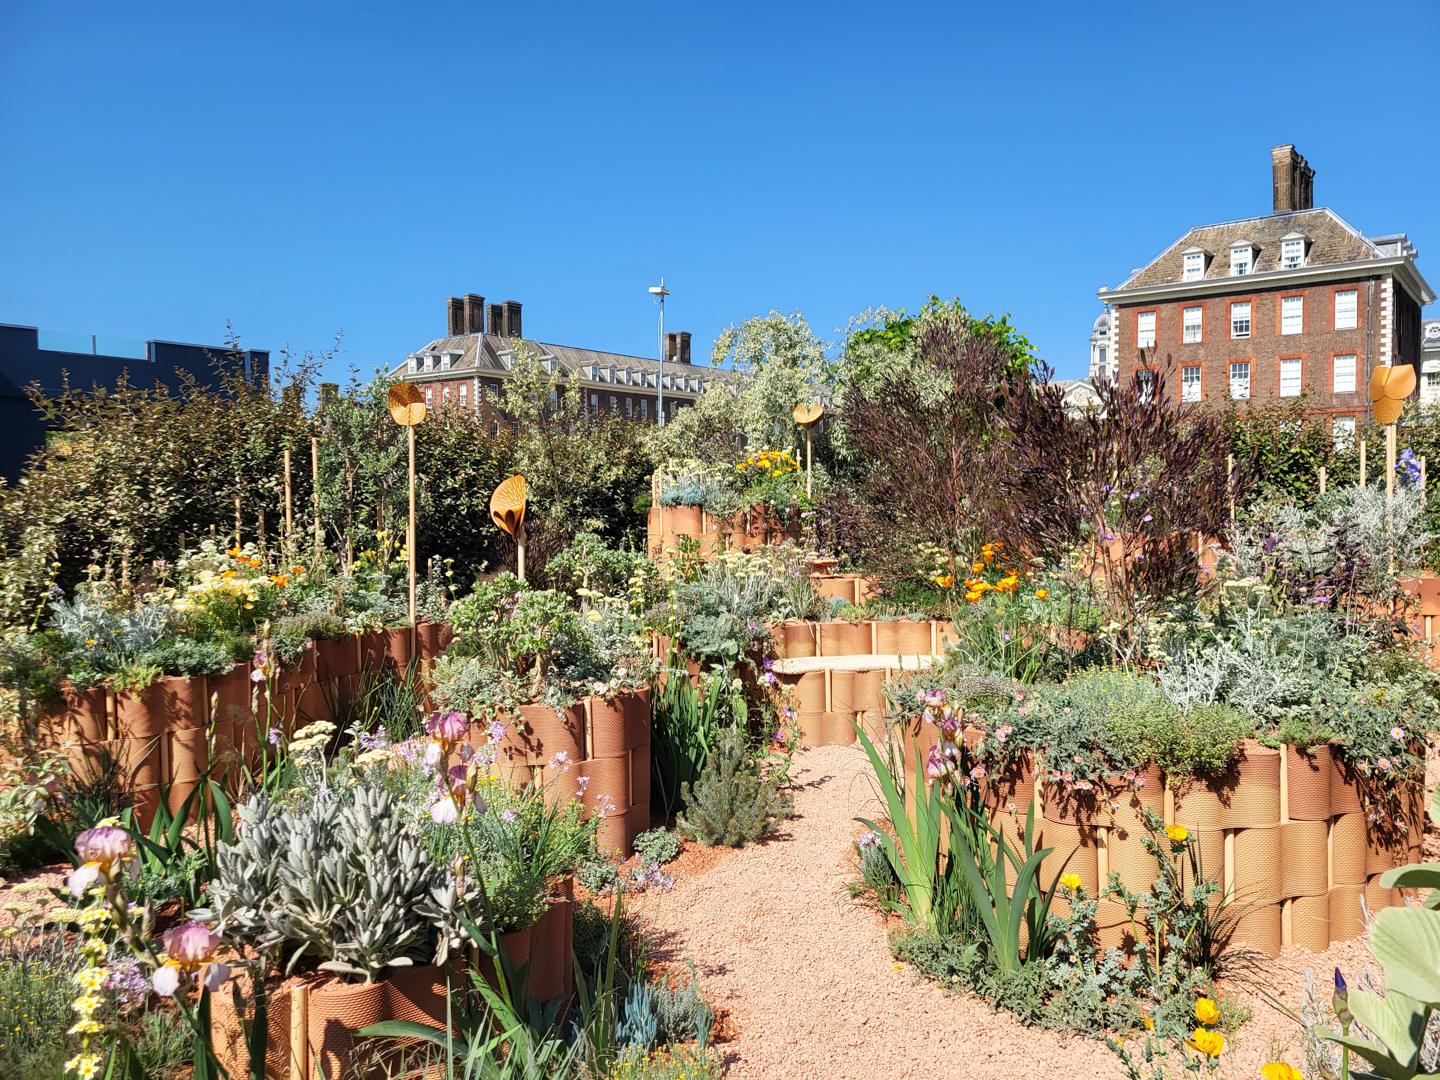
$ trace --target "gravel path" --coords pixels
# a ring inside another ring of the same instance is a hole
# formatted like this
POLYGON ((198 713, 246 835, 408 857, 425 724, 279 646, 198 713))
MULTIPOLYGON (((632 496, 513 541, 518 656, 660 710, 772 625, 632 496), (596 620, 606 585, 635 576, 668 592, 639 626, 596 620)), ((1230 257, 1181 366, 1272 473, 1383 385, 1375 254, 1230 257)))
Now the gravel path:
MULTIPOLYGON (((682 873, 671 894, 646 893, 639 905, 658 940, 658 960, 694 959, 706 996, 723 1011, 721 1050, 735 1080, 988 1078, 1124 1076, 1115 1057, 1101 1042, 1028 1029, 972 998, 946 993, 907 969, 895 970, 881 918, 845 897, 851 837, 859 834, 854 815, 878 816, 868 763, 855 747, 827 747, 805 752, 795 763, 797 815, 777 836, 757 847, 727 854, 701 872, 682 873)), ((1281 1056, 1302 1066, 1296 1027, 1248 987, 1261 985, 1297 1008, 1303 995, 1303 969, 1313 969, 1323 992, 1335 963, 1352 973, 1368 956, 1357 940, 1316 955, 1294 947, 1278 960, 1242 964, 1228 991, 1253 1005, 1254 1015, 1227 1047, 1222 1063, 1224 1077, 1257 1077, 1260 1065, 1281 1056)))

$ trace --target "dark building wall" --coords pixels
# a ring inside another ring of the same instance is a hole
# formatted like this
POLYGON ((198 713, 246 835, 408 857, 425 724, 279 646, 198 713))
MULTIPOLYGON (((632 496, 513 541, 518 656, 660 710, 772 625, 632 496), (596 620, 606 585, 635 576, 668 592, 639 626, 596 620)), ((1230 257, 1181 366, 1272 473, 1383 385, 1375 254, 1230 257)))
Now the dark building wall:
POLYGON ((223 346, 204 346, 158 341, 147 342, 147 359, 39 349, 37 328, 0 324, 0 475, 12 486, 18 479, 27 458, 46 441, 46 425, 25 391, 33 383, 49 397, 61 393, 67 384, 73 390, 88 391, 98 386, 113 390, 124 373, 132 386, 150 388, 157 385, 174 394, 189 375, 201 387, 218 387, 226 365, 242 365, 247 376, 260 379, 268 376, 268 351, 254 350, 232 353, 223 346))

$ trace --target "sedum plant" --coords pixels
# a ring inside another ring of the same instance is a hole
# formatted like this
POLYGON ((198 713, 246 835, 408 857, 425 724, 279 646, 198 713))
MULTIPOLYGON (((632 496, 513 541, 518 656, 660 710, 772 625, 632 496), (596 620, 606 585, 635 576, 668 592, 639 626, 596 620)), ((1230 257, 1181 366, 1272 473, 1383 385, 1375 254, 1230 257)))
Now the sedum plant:
POLYGON ((762 780, 747 755, 738 731, 732 728, 722 733, 704 771, 694 785, 681 784, 685 810, 677 819, 678 831, 703 845, 741 847, 757 841, 773 829, 778 820, 789 815, 790 801, 779 794, 773 782, 762 780))
POLYGON ((217 857, 219 877, 210 884, 211 912, 227 940, 266 951, 290 951, 287 972, 303 957, 320 957, 319 968, 373 983, 387 969, 430 959, 431 924, 421 912, 435 874, 420 838, 401 820, 391 794, 378 780, 367 776, 355 785, 347 799, 324 789, 294 807, 278 807, 262 794, 241 808, 240 840, 234 845, 221 844, 217 857))

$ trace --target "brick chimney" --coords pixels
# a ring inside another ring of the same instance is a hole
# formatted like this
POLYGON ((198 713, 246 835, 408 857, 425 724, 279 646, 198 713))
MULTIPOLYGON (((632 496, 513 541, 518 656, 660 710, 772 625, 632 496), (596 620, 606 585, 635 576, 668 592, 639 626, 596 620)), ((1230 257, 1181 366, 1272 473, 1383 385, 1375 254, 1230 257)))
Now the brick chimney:
POLYGON ((1313 183, 1314 171, 1296 150, 1293 143, 1271 148, 1273 176, 1273 213, 1307 210, 1313 209, 1313 183))
POLYGON ((667 362, 678 363, 689 365, 691 361, 691 332, 675 332, 666 334, 665 355, 667 362))
POLYGON ((453 337, 463 335, 465 331, 464 301, 458 297, 450 297, 447 301, 447 314, 448 336, 453 337))
POLYGON ((521 310, 522 306, 518 301, 508 300, 503 303, 505 337, 519 338, 523 336, 521 326, 521 310))
POLYGON ((483 334, 485 329, 484 297, 470 292, 464 298, 464 334, 483 334))
POLYGON ((503 336, 503 305, 495 303, 487 305, 488 331, 490 335, 503 336))

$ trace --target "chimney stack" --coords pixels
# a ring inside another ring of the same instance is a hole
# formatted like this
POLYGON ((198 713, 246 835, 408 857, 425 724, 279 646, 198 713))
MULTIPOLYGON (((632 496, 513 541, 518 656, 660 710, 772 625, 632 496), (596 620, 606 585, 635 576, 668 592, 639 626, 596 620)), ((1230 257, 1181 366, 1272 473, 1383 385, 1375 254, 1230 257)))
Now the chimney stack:
POLYGON ((447 314, 448 336, 453 337, 463 335, 465 331, 464 303, 460 297, 450 297, 447 301, 447 314))
POLYGON ((497 303, 487 305, 488 319, 488 334, 495 336, 503 336, 503 306, 497 303))
POLYGON ((1273 213, 1280 213, 1313 209, 1313 183, 1314 171, 1296 151, 1293 143, 1271 148, 1273 176, 1273 213))
POLYGON ((667 332, 665 336, 665 357, 668 362, 690 365, 691 361, 691 332, 667 332))
POLYGON ((504 336, 508 338, 519 338, 523 336, 521 326, 521 304, 512 300, 508 300, 503 303, 504 336))
POLYGON ((464 334, 483 334, 485 329, 484 297, 470 292, 464 298, 464 334))

